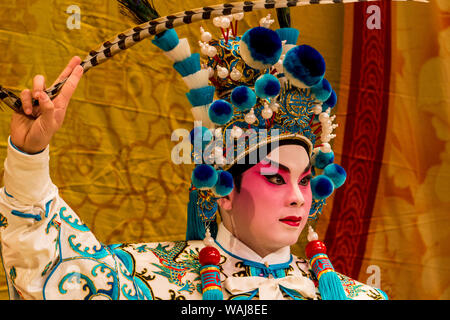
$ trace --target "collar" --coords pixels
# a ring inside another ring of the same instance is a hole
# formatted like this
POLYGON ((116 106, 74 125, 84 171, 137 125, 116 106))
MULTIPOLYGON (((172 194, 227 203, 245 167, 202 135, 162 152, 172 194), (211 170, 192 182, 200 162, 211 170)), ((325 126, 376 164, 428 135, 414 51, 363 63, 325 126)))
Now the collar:
POLYGON ((241 260, 245 260, 265 265, 265 264, 272 265, 288 264, 292 261, 292 257, 290 253, 290 247, 288 246, 282 248, 278 250, 263 257, 260 256, 237 238, 221 223, 218 228, 217 236, 215 240, 219 247, 231 255, 241 260))

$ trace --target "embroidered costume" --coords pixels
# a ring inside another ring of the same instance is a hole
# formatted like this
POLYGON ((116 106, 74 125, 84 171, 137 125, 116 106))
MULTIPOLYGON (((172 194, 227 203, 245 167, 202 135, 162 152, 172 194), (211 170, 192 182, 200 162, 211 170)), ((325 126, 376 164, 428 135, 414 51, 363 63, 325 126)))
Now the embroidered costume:
MULTIPOLYGON (((148 2, 120 1, 141 24, 91 52, 82 64, 86 70, 148 36, 156 34, 152 42, 169 58, 189 89, 186 95, 191 105, 195 123, 188 140, 192 143, 191 156, 195 164, 189 195, 186 241, 172 242, 106 245, 99 242, 89 229, 59 196, 57 187, 51 182, 49 171, 49 147, 36 155, 28 155, 17 149, 9 140, 4 179, 5 187, 0 190, 0 219, 2 256, 11 298, 38 299, 313 299, 388 299, 383 291, 358 282, 336 272, 326 254, 326 248, 311 228, 308 235, 307 260, 293 256, 287 246, 262 258, 238 239, 222 224, 216 225, 217 199, 230 194, 234 186, 232 173, 283 144, 302 145, 310 156, 314 178, 310 181, 314 200, 308 218, 317 220, 327 197, 344 183, 347 172, 335 162, 330 142, 335 137, 332 110, 336 104, 336 94, 325 77, 325 61, 318 51, 307 45, 296 45, 300 31, 290 27, 289 12, 283 8, 307 3, 303 1, 279 1, 267 0, 208 7, 161 18, 148 2), (213 18, 214 25, 221 29, 222 37, 214 40, 210 33, 201 28, 200 53, 192 53, 187 39, 180 39, 173 28, 179 24, 213 18), (276 7, 280 29, 270 30, 273 21, 270 15, 260 20, 260 24, 239 36, 237 26, 246 11, 276 7)), ((21 112, 20 101, 1 87, 0 98, 16 111, 21 112)), ((57 84, 49 93, 56 95, 61 85, 57 84)))

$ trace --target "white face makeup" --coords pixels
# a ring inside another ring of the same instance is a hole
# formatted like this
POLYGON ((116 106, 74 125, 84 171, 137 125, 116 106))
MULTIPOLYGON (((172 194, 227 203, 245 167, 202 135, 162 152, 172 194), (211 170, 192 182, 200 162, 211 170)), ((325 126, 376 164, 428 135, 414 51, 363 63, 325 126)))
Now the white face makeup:
POLYGON ((312 195, 310 185, 311 174, 309 157, 305 149, 298 145, 282 145, 268 155, 265 160, 252 167, 243 173, 240 192, 234 191, 226 198, 219 199, 223 221, 226 228, 230 231, 241 241, 262 257, 283 247, 295 244, 307 221, 312 200, 312 195))

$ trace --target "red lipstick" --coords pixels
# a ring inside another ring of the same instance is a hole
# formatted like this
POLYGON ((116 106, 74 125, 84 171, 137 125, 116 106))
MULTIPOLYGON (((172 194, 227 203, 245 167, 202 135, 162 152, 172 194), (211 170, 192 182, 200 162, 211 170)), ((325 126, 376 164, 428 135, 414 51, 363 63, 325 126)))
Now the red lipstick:
POLYGON ((297 227, 299 226, 302 219, 301 217, 292 216, 288 216, 278 220, 286 224, 292 226, 297 227))

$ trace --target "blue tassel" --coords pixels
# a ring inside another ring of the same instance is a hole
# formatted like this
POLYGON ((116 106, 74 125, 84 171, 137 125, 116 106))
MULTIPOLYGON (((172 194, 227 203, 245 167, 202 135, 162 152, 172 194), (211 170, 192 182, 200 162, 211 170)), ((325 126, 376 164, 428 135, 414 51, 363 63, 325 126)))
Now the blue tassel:
POLYGON ((220 275, 220 268, 216 265, 206 265, 200 268, 200 272, 202 284, 202 300, 223 300, 223 295, 221 286, 220 275))
POLYGON ((286 40, 286 44, 295 45, 299 36, 299 32, 297 29, 293 28, 282 28, 275 30, 275 31, 279 36, 282 41, 285 40, 286 40))
POLYGON ((346 300, 348 299, 346 295, 341 282, 338 276, 335 271, 331 271, 324 274, 320 277, 319 284, 319 289, 321 296, 323 300, 346 300))
MULTIPOLYGON (((189 192, 189 199, 187 211, 187 221, 186 240, 203 240, 205 237, 205 233, 206 231, 205 226, 201 219, 199 211, 198 196, 199 198, 198 192, 200 191, 194 189, 189 192)), ((212 236, 215 237, 218 229, 216 220, 212 219, 209 226, 210 231, 212 236)))
POLYGON ((175 62, 173 65, 174 69, 183 77, 190 75, 195 73, 201 69, 200 62, 200 57, 199 53, 193 53, 192 55, 187 58, 181 61, 175 62))
POLYGON ((191 89, 188 93, 187 91, 186 95, 189 101, 194 107, 199 106, 201 106, 209 104, 213 102, 214 98, 215 87, 213 86, 205 86, 207 87, 203 87, 196 89, 191 89))
POLYGON ((173 29, 169 29, 160 34, 156 35, 152 41, 152 43, 164 51, 169 51, 176 47, 179 43, 179 39, 177 34, 175 30, 173 29))

